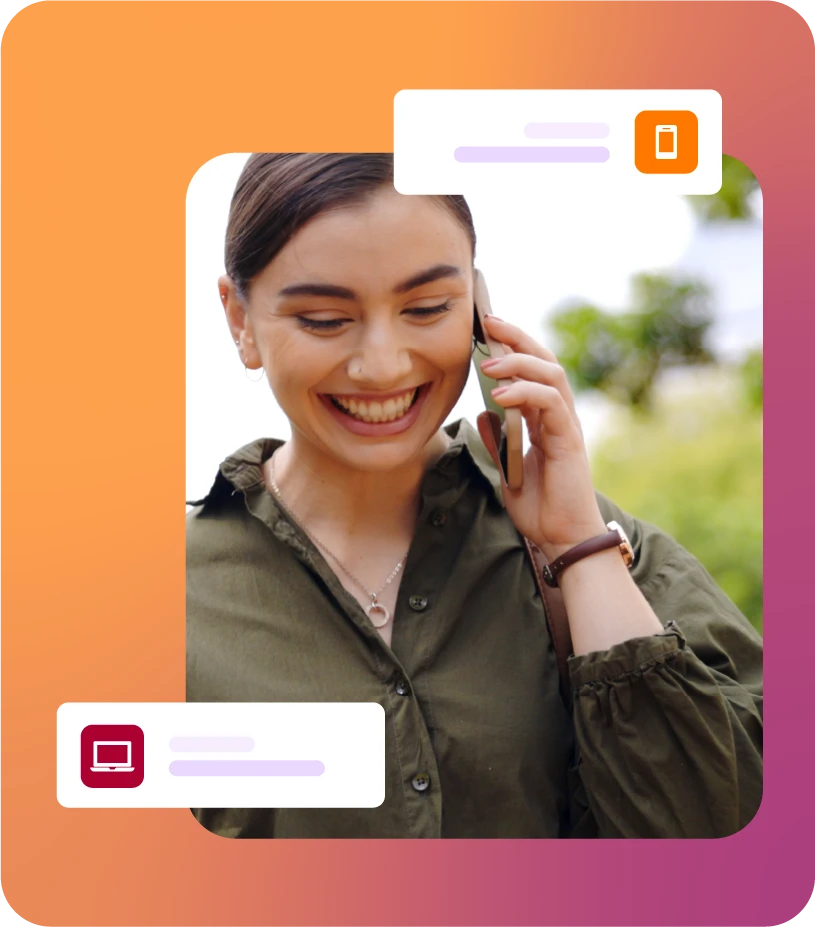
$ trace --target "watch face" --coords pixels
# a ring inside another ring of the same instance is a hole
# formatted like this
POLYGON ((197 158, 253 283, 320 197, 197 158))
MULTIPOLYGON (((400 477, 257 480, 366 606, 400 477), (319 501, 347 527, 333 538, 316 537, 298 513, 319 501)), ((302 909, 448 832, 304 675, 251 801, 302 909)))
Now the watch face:
POLYGON ((616 530, 622 539, 620 546, 620 550, 624 559, 626 566, 630 569, 634 561, 634 556, 633 549, 625 532, 618 522, 614 521, 609 521, 606 526, 611 530, 616 530))

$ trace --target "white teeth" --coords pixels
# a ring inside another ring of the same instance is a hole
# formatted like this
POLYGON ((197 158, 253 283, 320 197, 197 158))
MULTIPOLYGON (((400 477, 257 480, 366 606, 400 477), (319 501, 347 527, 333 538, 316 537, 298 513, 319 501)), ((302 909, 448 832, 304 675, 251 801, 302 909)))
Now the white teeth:
POLYGON ((369 404, 363 401, 358 401, 352 398, 347 400, 339 397, 332 397, 336 404, 355 417, 367 422, 380 423, 392 421, 401 417, 409 410, 416 396, 417 388, 395 399, 388 399, 383 404, 372 400, 369 404))

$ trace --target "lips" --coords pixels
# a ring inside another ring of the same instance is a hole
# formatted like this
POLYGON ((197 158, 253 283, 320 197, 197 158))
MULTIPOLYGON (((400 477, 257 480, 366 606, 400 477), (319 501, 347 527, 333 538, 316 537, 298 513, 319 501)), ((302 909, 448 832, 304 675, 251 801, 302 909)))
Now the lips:
POLYGON ((319 394, 319 399, 334 419, 349 431, 360 436, 383 437, 400 433, 408 429, 416 421, 427 396, 432 389, 432 383, 426 383, 414 389, 386 394, 319 394), (381 420, 375 422, 370 414, 371 405, 381 420), (401 398, 402 411, 399 415, 399 402, 401 398), (352 401, 356 408, 356 414, 352 410, 352 401), (365 413, 365 419, 360 414, 361 408, 365 413))

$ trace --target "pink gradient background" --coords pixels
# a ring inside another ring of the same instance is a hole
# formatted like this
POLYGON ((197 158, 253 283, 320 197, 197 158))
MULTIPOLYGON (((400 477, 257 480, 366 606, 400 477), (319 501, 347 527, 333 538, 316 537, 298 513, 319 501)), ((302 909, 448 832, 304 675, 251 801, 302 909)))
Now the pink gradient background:
POLYGON ((811 529, 811 391, 806 388, 815 337, 815 187, 815 54, 811 32, 798 14, 778 3, 753 2, 117 3, 65 3, 28 6, 4 34, 2 55, 3 299, 4 569, 2 651, 2 884, 11 906, 37 924, 133 924, 777 924, 799 912, 812 891, 813 779, 811 529), (724 97, 724 149, 755 170, 765 196, 765 486, 766 770, 764 803, 748 829, 723 841, 696 841, 231 841, 208 834, 186 810, 81 810, 60 808, 55 797, 54 744, 56 708, 64 701, 184 700, 184 494, 184 193, 199 165, 226 151, 392 150, 392 97, 399 89, 423 87, 713 88, 724 97))

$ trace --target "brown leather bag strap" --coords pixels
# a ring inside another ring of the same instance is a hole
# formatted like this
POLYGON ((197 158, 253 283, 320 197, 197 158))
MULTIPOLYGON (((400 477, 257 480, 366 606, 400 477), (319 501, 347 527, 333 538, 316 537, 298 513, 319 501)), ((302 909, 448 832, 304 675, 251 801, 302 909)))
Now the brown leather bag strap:
POLYGON ((543 580, 543 568, 548 564, 542 551, 525 536, 524 540, 544 609, 551 638, 555 652, 560 679, 561 696, 567 709, 571 710, 571 694, 568 663, 568 658, 573 651, 567 611, 561 590, 557 587, 551 587, 543 580))
MULTIPOLYGON (((548 565, 543 553, 529 538, 523 537, 541 598, 556 658, 560 679, 561 695, 567 710, 571 710, 571 695, 569 673, 567 661, 572 652, 572 644, 567 613, 561 590, 557 586, 551 587, 544 580, 543 568, 548 565)), ((494 411, 488 410, 477 415, 480 438, 498 467, 498 449, 501 439, 501 423, 498 415, 494 411)))

